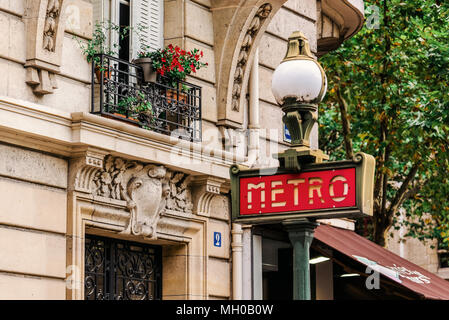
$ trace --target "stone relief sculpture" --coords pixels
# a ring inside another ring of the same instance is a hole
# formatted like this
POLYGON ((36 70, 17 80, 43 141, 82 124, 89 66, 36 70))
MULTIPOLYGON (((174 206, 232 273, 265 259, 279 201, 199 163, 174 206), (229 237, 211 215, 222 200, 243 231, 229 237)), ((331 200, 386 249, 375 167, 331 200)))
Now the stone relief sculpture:
POLYGON ((59 0, 49 0, 48 2, 44 28, 43 48, 54 53, 55 49, 56 33, 56 29, 57 23, 59 19, 60 8, 60 4, 59 0))
POLYGON ((239 111, 239 101, 241 96, 243 76, 247 65, 249 52, 253 43, 253 40, 259 31, 262 24, 265 19, 267 19, 273 8, 270 3, 266 3, 260 6, 252 20, 244 38, 241 46, 240 51, 237 62, 237 66, 234 75, 234 79, 232 93, 232 111, 239 111))
POLYGON ((189 187, 191 177, 183 173, 170 171, 166 167, 151 164, 145 165, 136 161, 128 161, 118 157, 109 156, 105 157, 102 169, 97 171, 92 180, 92 195, 99 196, 119 200, 123 200, 127 202, 127 206, 131 214, 128 225, 122 233, 126 234, 141 235, 154 238, 156 235, 156 226, 161 214, 167 210, 180 212, 191 213, 193 208, 192 199, 189 187))
POLYGON ((169 184, 170 196, 167 200, 166 209, 184 212, 188 213, 192 213, 193 206, 190 191, 188 187, 191 177, 186 175, 182 173, 175 173, 170 173, 171 177, 169 180, 169 184))
POLYGON ((60 71, 65 26, 64 13, 67 6, 68 0, 24 0, 25 8, 23 19, 25 24, 27 41, 26 58, 26 83, 32 87, 34 93, 40 96, 53 93, 58 87, 56 76, 60 71))

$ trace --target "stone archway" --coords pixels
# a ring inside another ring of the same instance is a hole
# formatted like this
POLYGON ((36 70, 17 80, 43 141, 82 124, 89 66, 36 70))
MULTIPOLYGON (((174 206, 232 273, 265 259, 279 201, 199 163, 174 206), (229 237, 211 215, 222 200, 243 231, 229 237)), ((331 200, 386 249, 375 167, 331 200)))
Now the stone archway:
MULTIPOLYGON (((250 73, 250 67, 256 50, 259 46, 261 39, 273 17, 288 0, 211 0, 214 26, 214 42, 216 73, 218 112, 218 125, 233 128, 242 128, 244 114, 242 106, 244 101, 250 73)), ((317 48, 320 55, 324 54, 329 46, 328 42, 332 41, 332 49, 334 49, 346 39, 358 31, 363 24, 363 0, 322 0, 321 5, 322 13, 325 14, 331 24, 335 24, 339 30, 337 39, 329 38, 324 34, 320 34, 319 37, 327 38, 319 43, 324 48, 317 48)))
POLYGON ((218 124, 238 129, 242 126, 244 113, 241 107, 249 77, 251 63, 262 36, 272 18, 287 0, 212 0, 212 8, 214 24, 214 40, 217 80, 218 124))

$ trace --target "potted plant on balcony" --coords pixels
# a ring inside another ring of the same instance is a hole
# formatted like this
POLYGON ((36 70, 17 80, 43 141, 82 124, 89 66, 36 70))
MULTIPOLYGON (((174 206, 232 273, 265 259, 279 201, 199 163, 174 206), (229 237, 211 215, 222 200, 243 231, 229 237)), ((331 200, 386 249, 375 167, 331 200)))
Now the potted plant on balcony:
POLYGON ((154 115, 154 111, 151 103, 145 96, 141 91, 138 95, 137 103, 133 106, 133 111, 137 114, 137 118, 140 122, 144 124, 144 127, 149 127, 147 126, 153 124, 155 119, 154 115))
POLYGON ((133 63, 142 67, 143 73, 143 78, 144 82, 156 82, 157 76, 157 70, 153 67, 152 60, 150 56, 150 46, 146 44, 145 38, 146 32, 145 32, 148 27, 138 23, 136 30, 132 30, 137 34, 139 41, 140 46, 137 54, 137 58, 132 61, 133 63))
POLYGON ((154 113, 151 102, 148 100, 143 92, 137 92, 139 93, 132 94, 125 97, 121 98, 117 104, 117 107, 113 115, 124 119, 128 119, 134 121, 136 126, 140 126, 138 122, 142 123, 144 126, 151 125, 154 120, 154 113))
POLYGON ((93 63, 95 67, 95 72, 98 80, 100 83, 101 73, 102 71, 105 78, 109 78, 109 66, 107 62, 101 60, 101 54, 110 55, 117 55, 120 46, 116 43, 109 44, 109 39, 108 34, 118 34, 122 39, 128 36, 131 28, 129 27, 121 27, 109 21, 104 22, 97 22, 91 39, 86 42, 82 42, 78 37, 74 37, 77 41, 83 53, 86 57, 86 59, 89 63, 93 63))
POLYGON ((143 78, 144 82, 156 82, 157 78, 157 72, 155 68, 153 66, 151 57, 149 57, 149 53, 144 51, 140 51, 138 54, 138 58, 133 60, 133 63, 142 67, 143 74, 143 78))
POLYGON ((163 111, 160 116, 164 117, 168 122, 168 129, 171 131, 177 128, 175 124, 179 122, 179 115, 184 112, 188 105, 188 87, 179 82, 185 80, 187 76, 208 65, 209 64, 200 61, 204 56, 203 52, 198 49, 187 51, 171 44, 164 48, 149 52, 142 52, 142 55, 150 59, 153 69, 161 76, 160 83, 166 86, 165 97, 168 104, 177 103, 176 111, 163 111))
POLYGON ((179 83, 180 81, 184 81, 187 76, 208 65, 209 64, 200 61, 203 56, 203 51, 196 49, 189 51, 184 50, 177 46, 175 47, 170 44, 165 48, 150 52, 141 53, 151 60, 152 66, 161 77, 161 83, 173 89, 167 90, 167 99, 176 100, 186 102, 187 95, 186 97, 187 88, 179 83))

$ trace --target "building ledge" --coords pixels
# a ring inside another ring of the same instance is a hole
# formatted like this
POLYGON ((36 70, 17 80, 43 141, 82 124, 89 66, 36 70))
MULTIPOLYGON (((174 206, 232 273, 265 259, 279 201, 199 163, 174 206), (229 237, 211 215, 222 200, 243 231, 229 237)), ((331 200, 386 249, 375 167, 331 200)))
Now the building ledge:
POLYGON ((69 158, 75 156, 80 150, 90 147, 101 149, 114 155, 145 162, 151 162, 163 164, 173 169, 193 174, 208 175, 229 179, 229 166, 234 163, 243 163, 247 159, 222 150, 211 148, 200 143, 194 143, 140 128, 124 123, 85 112, 68 113, 44 106, 3 96, 0 96, 0 140, 9 143, 35 149, 69 158))

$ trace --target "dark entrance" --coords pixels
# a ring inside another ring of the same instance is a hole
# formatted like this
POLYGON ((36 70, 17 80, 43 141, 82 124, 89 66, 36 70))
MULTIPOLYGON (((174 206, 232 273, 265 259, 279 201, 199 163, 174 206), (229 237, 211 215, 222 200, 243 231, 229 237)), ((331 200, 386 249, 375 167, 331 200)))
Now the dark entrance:
POLYGON ((144 244, 86 235, 85 246, 85 300, 161 300, 161 248, 144 244))

